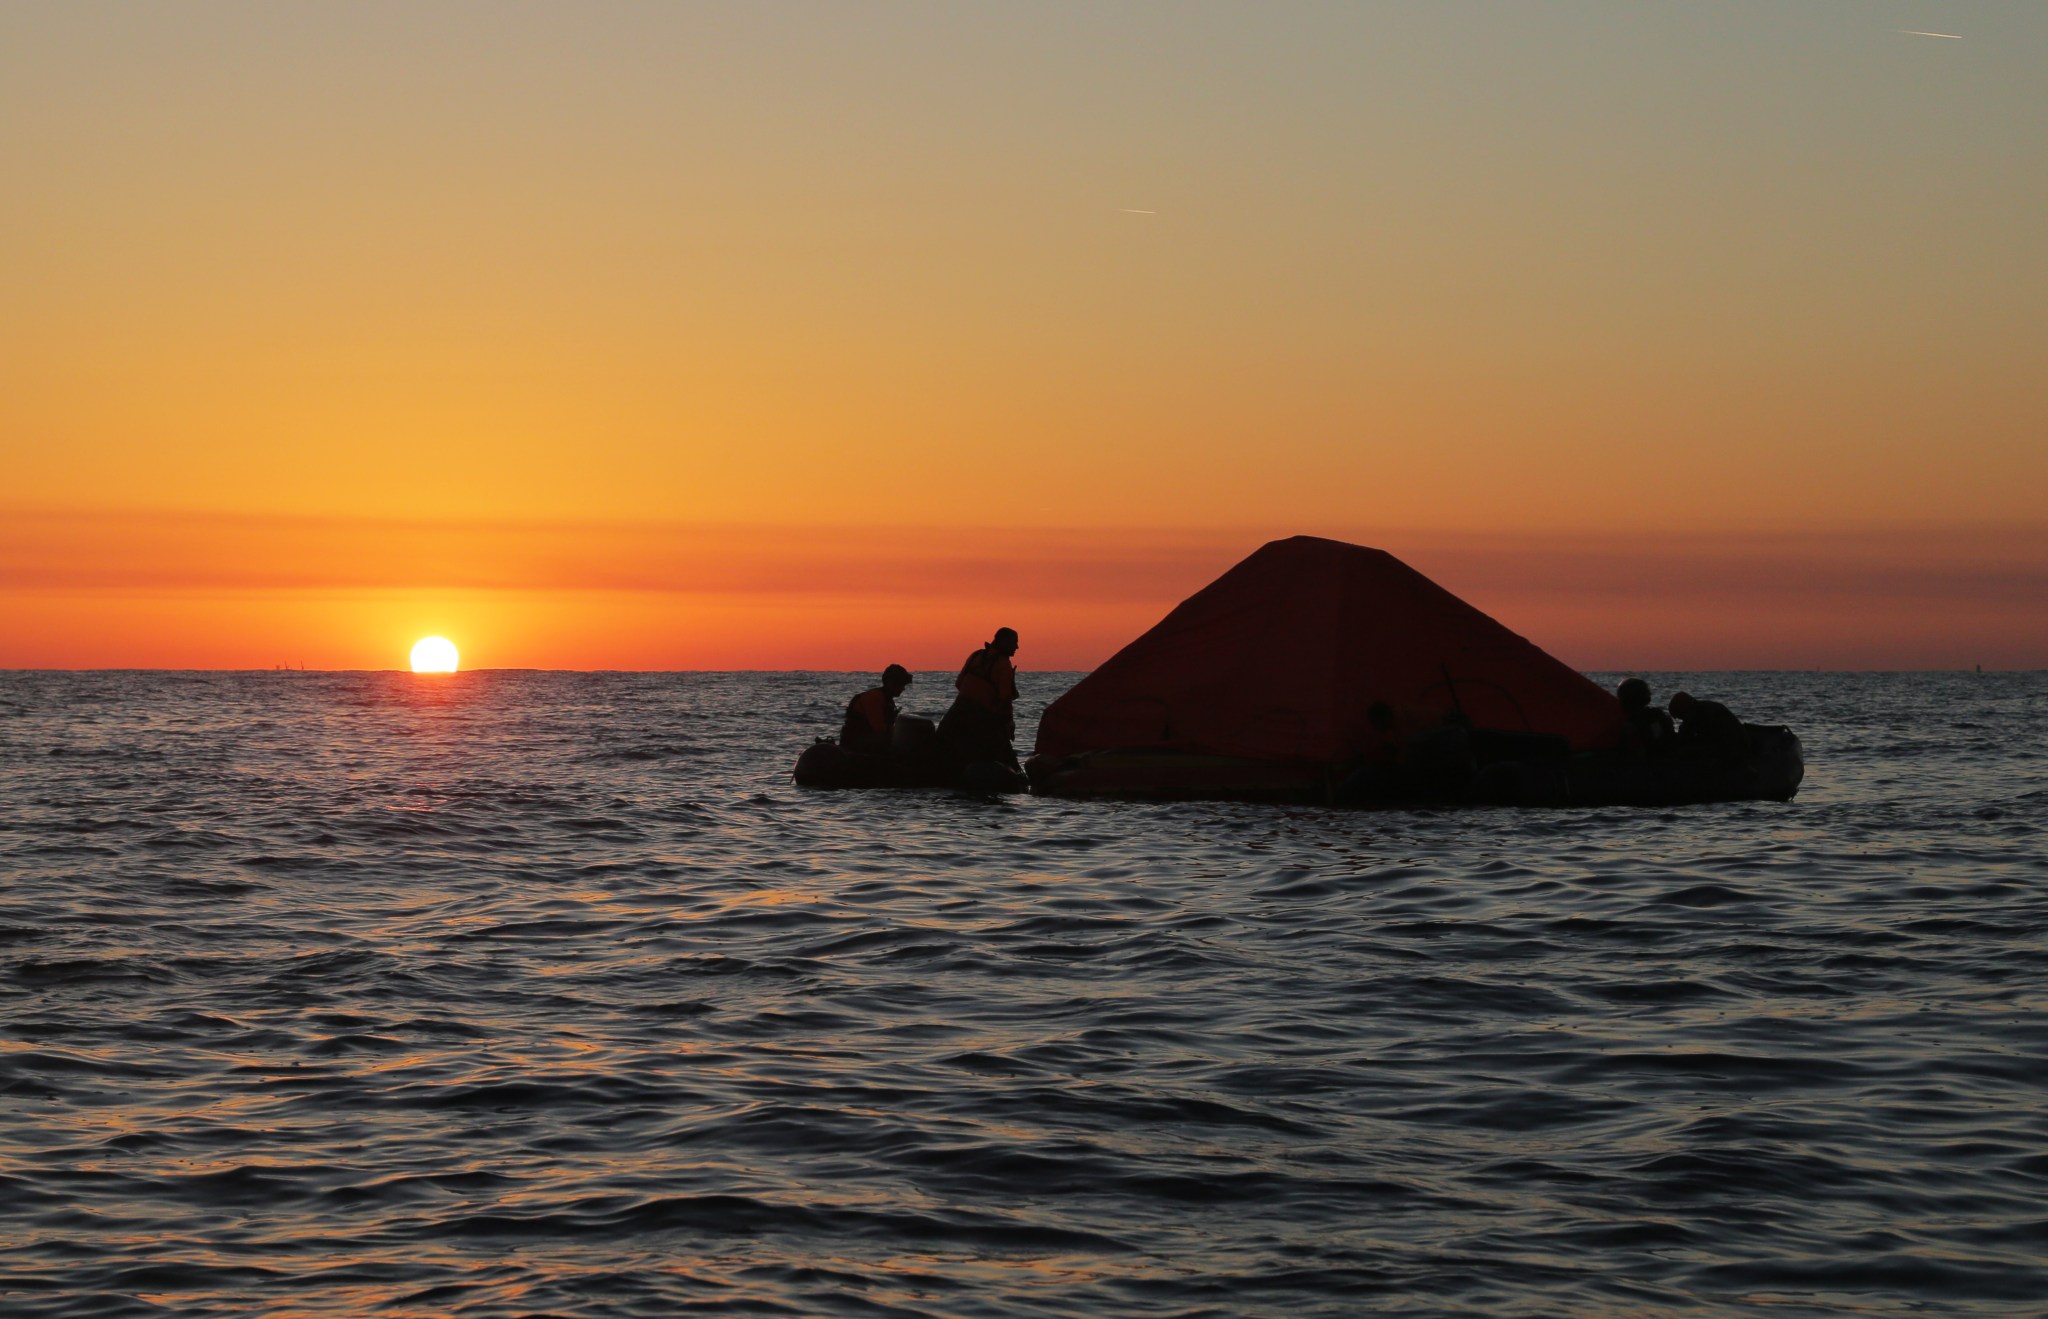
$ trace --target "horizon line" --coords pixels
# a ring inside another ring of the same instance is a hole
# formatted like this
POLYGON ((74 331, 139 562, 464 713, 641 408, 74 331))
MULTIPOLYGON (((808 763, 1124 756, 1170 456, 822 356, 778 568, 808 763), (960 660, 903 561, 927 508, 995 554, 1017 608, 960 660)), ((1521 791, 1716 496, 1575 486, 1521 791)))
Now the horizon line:
MULTIPOLYGON (((392 674, 429 680, 450 680, 473 674, 533 673, 722 675, 729 674, 798 674, 845 675, 879 672, 873 669, 785 668, 581 668, 514 666, 464 668, 455 672, 418 672, 397 668, 356 669, 305 667, 136 667, 132 666, 32 667, 0 665, 0 674, 70 673, 257 674, 305 673, 331 675, 392 674)), ((1620 673, 1684 673, 1892 675, 1933 673, 2048 674, 2048 667, 1927 666, 1898 668, 1774 666, 1673 668, 1618 665, 1573 669, 1582 675, 1620 673)), ((1090 674, 1094 669, 1018 669, 1019 674, 1090 674)), ((912 669, 912 673, 951 673, 951 668, 912 669)))

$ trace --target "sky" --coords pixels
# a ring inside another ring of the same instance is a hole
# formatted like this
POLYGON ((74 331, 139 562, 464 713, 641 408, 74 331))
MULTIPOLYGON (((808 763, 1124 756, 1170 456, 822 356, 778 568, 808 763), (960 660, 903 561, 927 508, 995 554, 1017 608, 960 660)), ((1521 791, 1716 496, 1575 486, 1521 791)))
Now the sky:
POLYGON ((1924 3, 939 4, 15 3, 0 24, 0 667, 400 667, 417 636, 450 635, 473 668, 949 668, 1000 624, 1024 632, 1023 668, 1089 668, 1268 538, 1312 532, 1387 548, 1569 662, 1588 669, 2048 667, 2048 79, 2048 5, 1924 3))

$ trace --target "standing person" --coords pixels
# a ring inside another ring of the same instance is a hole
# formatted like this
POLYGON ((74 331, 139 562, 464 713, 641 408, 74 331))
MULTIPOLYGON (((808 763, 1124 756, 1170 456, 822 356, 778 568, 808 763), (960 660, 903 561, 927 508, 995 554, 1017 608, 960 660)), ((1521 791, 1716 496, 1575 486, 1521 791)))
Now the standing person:
POLYGON ((963 761, 997 760, 1015 766, 1014 737, 1014 704, 1017 696, 1016 671, 1012 660, 1020 641, 1015 629, 1000 627, 989 642, 967 658, 955 682, 958 695, 941 722, 939 734, 963 761))
POLYGON ((892 744, 892 732, 898 716, 896 699, 913 681, 912 675, 902 665, 892 664, 883 671, 880 686, 856 695, 849 704, 839 737, 839 745, 847 751, 869 754, 889 754, 892 744))

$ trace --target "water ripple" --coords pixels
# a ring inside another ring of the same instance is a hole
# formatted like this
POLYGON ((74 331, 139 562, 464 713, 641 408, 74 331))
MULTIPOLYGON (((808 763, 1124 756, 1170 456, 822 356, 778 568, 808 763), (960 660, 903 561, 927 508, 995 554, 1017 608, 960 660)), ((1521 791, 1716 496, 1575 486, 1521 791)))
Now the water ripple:
MULTIPOLYGON (((1814 770, 1797 803, 1656 810, 1343 813, 1219 804, 1169 806, 797 791, 787 767, 853 686, 834 675, 474 674, 426 682, 401 674, 0 674, 0 1308, 12 1315, 1096 1315, 1441 1313, 2022 1313, 2048 1293, 2048 1105, 2044 1105, 2048 698, 2042 675, 1652 675, 1801 727, 1814 770)), ((1028 674, 1038 702, 1062 684, 1028 674)))

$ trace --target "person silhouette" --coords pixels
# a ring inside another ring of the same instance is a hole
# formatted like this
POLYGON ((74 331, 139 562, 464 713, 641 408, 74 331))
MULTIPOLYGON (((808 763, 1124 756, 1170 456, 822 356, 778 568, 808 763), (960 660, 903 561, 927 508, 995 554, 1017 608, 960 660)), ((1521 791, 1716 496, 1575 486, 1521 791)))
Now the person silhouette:
POLYGON ((1013 628, 999 627, 989 642, 968 657, 955 680, 957 696, 939 725, 939 735, 961 761, 995 760, 1015 766, 1016 758, 1012 743, 1015 733, 1014 706, 1017 695, 1016 672, 1012 659, 1019 647, 1019 635, 1013 628))
POLYGON ((849 702, 839 738, 839 745, 847 751, 869 754, 886 754, 891 750, 893 729, 898 716, 896 699, 913 681, 912 674, 901 665, 891 664, 881 674, 881 685, 859 694, 849 702))
POLYGON ((1744 724, 1726 706, 1718 702, 1696 698, 1681 690, 1668 703, 1669 713, 1680 722, 1674 742, 1677 753, 1687 758, 1739 765, 1749 757, 1748 737, 1744 724))
POLYGON ((1632 677, 1621 682, 1615 691, 1623 712, 1621 750, 1633 758, 1661 757, 1670 753, 1674 746, 1675 730, 1670 714, 1651 703, 1652 689, 1642 678, 1632 677))

